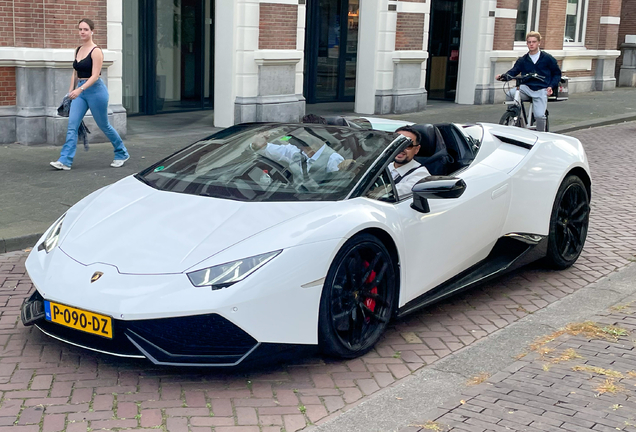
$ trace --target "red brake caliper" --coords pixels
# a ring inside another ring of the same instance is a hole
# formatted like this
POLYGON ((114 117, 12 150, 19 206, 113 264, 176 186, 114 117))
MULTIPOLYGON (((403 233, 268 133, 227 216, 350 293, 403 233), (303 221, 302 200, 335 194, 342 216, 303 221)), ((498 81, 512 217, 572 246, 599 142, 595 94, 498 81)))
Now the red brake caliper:
MULTIPOLYGON (((365 301, 365 305, 370 311, 375 312, 376 302, 375 300, 371 298, 367 298, 365 301)), ((365 282, 366 284, 370 284, 375 280, 376 276, 376 272, 372 270, 369 276, 365 282)), ((377 294, 378 291, 376 286, 370 292, 373 294, 377 294)), ((368 268, 370 264, 368 264, 370 263, 365 261, 364 264, 365 268, 368 268)), ((369 320, 369 318, 366 319, 369 320)))

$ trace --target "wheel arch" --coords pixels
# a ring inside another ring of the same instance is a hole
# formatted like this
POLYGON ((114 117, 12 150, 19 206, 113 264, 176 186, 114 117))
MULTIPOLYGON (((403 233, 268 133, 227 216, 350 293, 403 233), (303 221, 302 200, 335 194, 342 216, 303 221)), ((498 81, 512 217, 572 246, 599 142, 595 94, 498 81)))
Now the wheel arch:
POLYGON ((383 229, 371 227, 358 232, 356 235, 361 234, 369 234, 379 239, 387 249, 395 265, 394 273, 396 278, 396 282, 395 286, 398 291, 395 298, 394 313, 397 309, 400 302, 401 288, 400 259, 396 243, 391 235, 383 229))
POLYGON ((573 168, 568 172, 564 178, 566 178, 571 175, 574 175, 581 179, 585 186, 586 190, 588 194, 588 198, 591 202, 592 194, 591 178, 588 173, 585 169, 579 166, 573 168))

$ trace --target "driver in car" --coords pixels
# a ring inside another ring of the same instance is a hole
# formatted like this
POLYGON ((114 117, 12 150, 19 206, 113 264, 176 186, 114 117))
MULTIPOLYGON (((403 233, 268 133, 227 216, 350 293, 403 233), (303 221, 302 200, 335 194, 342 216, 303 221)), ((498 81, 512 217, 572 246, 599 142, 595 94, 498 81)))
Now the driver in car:
POLYGON ((411 193, 412 188, 417 182, 426 177, 431 176, 426 167, 417 162, 414 158, 420 149, 421 134, 410 126, 404 126, 397 129, 396 133, 400 134, 410 139, 411 143, 399 153, 396 156, 393 163, 389 164, 389 168, 400 197, 411 193))
POLYGON ((251 149, 268 158, 288 166, 292 173, 300 175, 303 179, 308 180, 310 173, 313 178, 325 177, 327 173, 335 172, 339 170, 338 166, 344 159, 341 155, 329 147, 321 137, 306 127, 301 127, 287 135, 289 144, 277 144, 269 143, 263 134, 257 135, 250 145, 251 149))

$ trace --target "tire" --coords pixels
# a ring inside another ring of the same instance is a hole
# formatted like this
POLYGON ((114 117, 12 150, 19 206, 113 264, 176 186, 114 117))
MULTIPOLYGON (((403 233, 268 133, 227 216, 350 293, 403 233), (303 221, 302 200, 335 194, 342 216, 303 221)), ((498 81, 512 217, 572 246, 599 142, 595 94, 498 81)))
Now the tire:
POLYGON ((354 358, 371 350, 384 331, 393 313, 396 298, 395 275, 395 264, 384 244, 376 237, 369 234, 360 234, 347 241, 335 257, 327 274, 320 302, 319 321, 319 348, 322 353, 331 356, 343 358, 354 358))
POLYGON ((545 113, 546 121, 545 128, 545 132, 549 132, 549 114, 547 110, 546 111, 546 115, 545 113))
POLYGON ((547 253, 545 261, 549 267, 557 269, 564 269, 571 266, 578 258, 583 249, 588 230, 590 209, 588 192, 580 178, 574 175, 570 175, 564 179, 557 192, 551 215, 550 222, 547 253))
POLYGON ((518 116, 512 111, 511 110, 507 110, 502 116, 499 122, 500 125, 514 126, 518 126, 518 116), (515 117, 517 117, 517 120, 515 120, 515 117))

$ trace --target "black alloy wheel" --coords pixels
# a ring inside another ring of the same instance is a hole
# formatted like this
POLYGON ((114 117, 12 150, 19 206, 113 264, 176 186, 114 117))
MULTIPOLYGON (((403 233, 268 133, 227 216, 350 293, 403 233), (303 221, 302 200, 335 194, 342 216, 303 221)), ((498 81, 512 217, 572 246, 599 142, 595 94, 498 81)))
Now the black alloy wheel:
POLYGON ((551 215, 546 261, 551 268, 564 269, 572 265, 578 258, 583 249, 588 230, 590 209, 589 196, 586 188, 580 178, 574 175, 570 175, 563 181, 557 193, 551 215))
POLYGON ((509 110, 507 110, 502 116, 499 122, 500 125, 514 126, 518 126, 518 117, 513 111, 509 110))
POLYGON ((379 339, 391 318, 394 309, 395 295, 395 265, 386 247, 378 238, 369 234, 361 234, 349 239, 337 254, 328 272, 321 297, 319 319, 319 348, 324 354, 344 358, 353 358, 368 352, 379 339))

